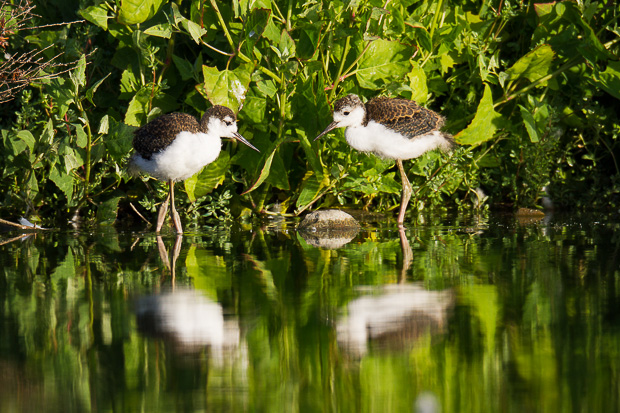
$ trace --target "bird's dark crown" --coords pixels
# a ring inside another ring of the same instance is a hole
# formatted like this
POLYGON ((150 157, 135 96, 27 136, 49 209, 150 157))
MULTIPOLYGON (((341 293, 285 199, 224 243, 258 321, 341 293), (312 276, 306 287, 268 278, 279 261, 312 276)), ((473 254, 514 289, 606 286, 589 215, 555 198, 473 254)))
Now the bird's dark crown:
POLYGON ((233 122, 237 120, 235 113, 229 108, 224 106, 218 105, 214 105, 206 110, 201 120, 201 128, 206 131, 208 124, 210 118, 214 117, 219 119, 223 121, 227 115, 233 120, 233 122))

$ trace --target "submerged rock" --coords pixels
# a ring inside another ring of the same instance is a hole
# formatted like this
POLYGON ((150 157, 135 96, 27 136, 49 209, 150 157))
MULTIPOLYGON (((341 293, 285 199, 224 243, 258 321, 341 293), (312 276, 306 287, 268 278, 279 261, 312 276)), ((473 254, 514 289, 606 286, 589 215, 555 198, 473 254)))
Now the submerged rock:
POLYGON ((352 216, 345 212, 340 210, 319 210, 306 215, 297 228, 302 238, 311 245, 322 248, 334 249, 339 248, 351 241, 357 234, 360 228, 359 224, 352 216))

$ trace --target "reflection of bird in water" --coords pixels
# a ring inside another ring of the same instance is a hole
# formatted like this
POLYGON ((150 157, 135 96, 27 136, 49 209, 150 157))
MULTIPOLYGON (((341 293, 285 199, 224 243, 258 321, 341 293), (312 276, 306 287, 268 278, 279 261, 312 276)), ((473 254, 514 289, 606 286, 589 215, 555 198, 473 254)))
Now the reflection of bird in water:
POLYGON ((401 175, 403 191, 398 222, 399 226, 403 226, 406 209, 412 192, 412 188, 402 165, 402 160, 416 158, 431 150, 439 148, 443 150, 448 150, 454 145, 454 141, 450 135, 441 131, 444 121, 440 115, 428 109, 421 107, 411 100, 381 97, 375 98, 364 104, 357 95, 351 94, 336 101, 334 105, 333 121, 319 134, 315 140, 332 130, 338 128, 345 127, 345 137, 348 144, 358 151, 373 153, 381 157, 396 160, 401 175))
POLYGON ((189 351, 209 346, 216 356, 220 356, 223 349, 238 347, 239 341, 239 329, 238 322, 224 319, 222 306, 193 290, 175 290, 177 291, 142 297, 137 301, 135 310, 140 331, 153 336, 169 339, 180 351, 189 351))
POLYGON ((145 172, 159 179, 168 181, 170 193, 160 208, 156 229, 158 233, 163 225, 168 208, 169 201, 172 200, 170 214, 177 233, 183 233, 180 218, 175 207, 174 196, 174 182, 182 181, 196 174, 206 165, 216 160, 221 150, 221 138, 231 138, 240 141, 253 149, 259 151, 237 132, 236 115, 232 110, 226 107, 216 105, 208 109, 203 116, 200 122, 191 115, 180 113, 171 113, 159 117, 135 131, 134 135, 133 144, 135 151, 130 161, 130 170, 137 170, 145 172))
POLYGON ((417 284, 402 284, 398 285, 387 285, 372 291, 377 294, 369 294, 353 300, 347 306, 346 315, 339 318, 337 322, 337 340, 346 350, 353 354, 362 355, 366 353, 368 342, 374 343, 379 347, 402 347, 409 343, 413 343, 420 336, 430 331, 435 332, 440 331, 446 324, 449 309, 453 306, 453 296, 451 291, 429 291, 417 284))

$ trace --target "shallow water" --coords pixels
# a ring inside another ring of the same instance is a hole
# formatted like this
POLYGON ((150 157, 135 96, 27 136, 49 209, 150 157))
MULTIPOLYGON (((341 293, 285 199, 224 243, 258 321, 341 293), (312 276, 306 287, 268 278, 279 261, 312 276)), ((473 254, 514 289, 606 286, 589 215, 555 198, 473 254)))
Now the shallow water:
POLYGON ((43 232, 18 240, 15 231, 0 234, 0 412, 15 411, 332 411, 379 412, 434 411, 451 412, 620 411, 620 231, 617 223, 549 217, 543 220, 496 216, 485 219, 452 217, 410 227, 403 234, 393 228, 367 223, 351 241, 335 249, 317 248, 294 230, 294 222, 276 221, 260 227, 201 232, 180 237, 105 229, 93 232, 43 232))

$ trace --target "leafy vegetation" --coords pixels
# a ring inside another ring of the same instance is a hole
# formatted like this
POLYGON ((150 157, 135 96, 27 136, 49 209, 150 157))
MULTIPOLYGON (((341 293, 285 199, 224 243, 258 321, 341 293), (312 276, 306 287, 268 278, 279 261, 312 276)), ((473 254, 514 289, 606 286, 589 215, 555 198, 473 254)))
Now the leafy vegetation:
MULTIPOLYGON (((223 219, 255 213, 299 214, 311 208, 342 205, 388 212, 399 207, 400 188, 394 163, 350 150, 340 132, 316 143, 312 140, 331 119, 330 103, 350 92, 368 99, 379 94, 410 98, 443 114, 460 147, 448 155, 433 152, 406 164, 414 189, 412 211, 453 206, 484 208, 489 205, 536 206, 544 187, 558 206, 619 209, 620 177, 618 146, 620 102, 619 11, 613 0, 540 3, 504 1, 460 3, 442 0, 354 1, 206 1, 168 2, 164 0, 110 2, 96 0, 75 2, 75 16, 44 3, 34 10, 39 14, 27 23, 41 27, 35 32, 5 30, 8 41, 0 47, 28 52, 34 46, 50 59, 64 51, 65 62, 78 62, 67 77, 42 78, 2 107, 1 185, 3 215, 24 216, 35 221, 85 220, 112 223, 121 211, 124 218, 135 217, 130 207, 149 214, 161 200, 162 184, 153 180, 130 178, 123 169, 131 149, 132 130, 164 112, 181 111, 200 116, 210 104, 223 104, 239 112, 240 130, 262 153, 227 144, 226 154, 184 184, 184 212, 191 218, 207 216, 223 219), (57 26, 45 26, 81 18, 86 21, 57 26)), ((3 16, 12 9, 3 2, 3 16)))

